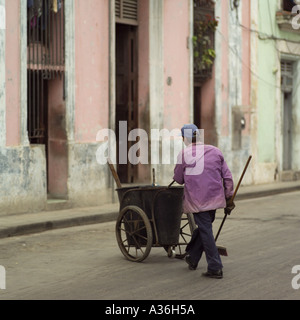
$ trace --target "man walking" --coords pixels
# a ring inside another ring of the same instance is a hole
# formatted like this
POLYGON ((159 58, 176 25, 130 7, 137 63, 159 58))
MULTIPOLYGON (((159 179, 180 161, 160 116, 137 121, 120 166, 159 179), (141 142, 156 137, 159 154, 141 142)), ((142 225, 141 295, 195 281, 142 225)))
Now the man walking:
POLYGON ((208 266, 207 272, 202 275, 219 279, 223 277, 223 267, 213 235, 212 224, 215 218, 216 210, 220 208, 225 208, 227 215, 234 209, 234 204, 229 207, 229 201, 233 193, 233 182, 232 175, 224 159, 222 152, 216 147, 209 145, 205 145, 200 140, 200 134, 198 128, 193 124, 183 125, 181 131, 186 148, 182 150, 178 156, 173 179, 180 184, 184 184, 184 194, 183 207, 184 213, 192 213, 194 217, 195 222, 198 226, 192 234, 192 238, 186 249, 186 255, 185 259, 189 266, 189 270, 196 270, 204 250, 208 266))

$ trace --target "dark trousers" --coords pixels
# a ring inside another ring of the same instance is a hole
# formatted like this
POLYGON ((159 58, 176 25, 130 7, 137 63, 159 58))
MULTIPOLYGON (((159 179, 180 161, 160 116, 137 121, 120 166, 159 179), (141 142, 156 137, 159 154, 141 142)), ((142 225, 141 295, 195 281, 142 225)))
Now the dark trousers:
POLYGON ((194 220, 198 227, 193 232, 191 240, 187 246, 186 249, 187 254, 189 254, 193 263, 198 264, 202 256, 203 252, 205 252, 207 262, 209 271, 215 271, 222 270, 223 266, 215 242, 212 229, 212 224, 215 219, 216 209, 211 211, 202 212, 198 213, 194 213, 194 220))

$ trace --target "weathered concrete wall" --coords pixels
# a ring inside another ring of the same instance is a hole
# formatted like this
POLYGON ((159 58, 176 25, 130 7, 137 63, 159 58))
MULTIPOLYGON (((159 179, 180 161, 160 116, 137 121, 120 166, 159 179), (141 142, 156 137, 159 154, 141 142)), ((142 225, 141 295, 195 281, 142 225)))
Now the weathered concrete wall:
MULTIPOLYGON (((107 166, 100 166, 96 160, 96 134, 99 129, 108 127, 109 84, 108 69, 108 2, 104 0, 81 1, 65 0, 66 24, 66 56, 65 101, 62 100, 62 83, 49 83, 49 133, 51 156, 49 160, 49 186, 53 194, 64 195, 75 206, 95 205, 111 201, 111 189, 108 188, 110 175, 107 166)), ((0 0, 0 164, 0 214, 4 214, 45 210, 47 203, 47 177, 45 147, 39 145, 29 147, 27 133, 27 109, 26 22, 27 1, 15 0, 8 1, 0 0)))
POLYGON ((69 200, 72 205, 81 206, 88 206, 99 205, 110 202, 112 200, 110 187, 108 189, 110 175, 111 175, 107 165, 101 165, 96 162, 96 154, 99 144, 97 143, 83 143, 79 144, 75 143, 76 144, 69 144, 69 175, 68 184, 69 200))
MULTIPOLYGON (((238 7, 233 10, 230 6, 230 2, 226 1, 218 0, 215 6, 215 16, 219 18, 219 24, 215 36, 216 59, 215 62, 215 90, 213 98, 207 99, 210 103, 215 100, 215 127, 217 139, 217 146, 221 149, 233 175, 234 181, 237 182, 243 169, 248 157, 252 152, 252 140, 250 136, 252 128, 251 115, 251 105, 250 94, 251 90, 250 61, 250 34, 248 30, 250 29, 250 1, 246 0, 240 2, 238 7), (246 126, 245 130, 237 132, 234 128, 235 118, 236 111, 244 115, 246 122, 246 126), (237 147, 234 143, 234 139, 239 139, 240 143, 237 147), (241 28, 240 23, 245 27, 241 28)), ((251 184, 253 181, 253 176, 250 167, 249 171, 243 180, 243 184, 251 184)))
POLYGON ((20 145, 20 114, 21 108, 27 109, 27 103, 21 105, 21 95, 20 97, 21 86, 20 69, 21 71, 20 57, 21 43, 25 44, 20 39, 20 24, 15 22, 20 22, 20 1, 16 0, 8 1, 0 0, 0 111, 0 215, 15 213, 36 211, 45 209, 47 197, 46 180, 46 171, 45 150, 43 146, 38 146, 32 147, 20 145))
POLYGON ((36 146, 32 147, 0 147, 0 211, 1 215, 22 212, 31 212, 45 209, 47 197, 46 182, 46 172, 45 151, 43 146, 36 146))

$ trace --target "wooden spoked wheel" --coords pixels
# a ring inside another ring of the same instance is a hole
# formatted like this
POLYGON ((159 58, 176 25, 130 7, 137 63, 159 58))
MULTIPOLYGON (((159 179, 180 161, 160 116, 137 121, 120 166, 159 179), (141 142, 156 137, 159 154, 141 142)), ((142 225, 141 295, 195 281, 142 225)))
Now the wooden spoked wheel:
POLYGON ((149 220, 146 214, 143 210, 136 206, 125 206, 120 212, 116 224, 116 235, 118 244, 120 249, 123 254, 128 260, 136 262, 140 262, 144 260, 149 254, 153 243, 153 237, 151 225, 149 220))
POLYGON ((181 222, 181 225, 179 235, 179 241, 176 247, 178 253, 176 253, 175 258, 179 259, 183 259, 185 257, 186 253, 185 251, 186 247, 190 241, 192 236, 193 231, 197 228, 197 227, 194 221, 193 216, 192 214, 183 214, 181 222))

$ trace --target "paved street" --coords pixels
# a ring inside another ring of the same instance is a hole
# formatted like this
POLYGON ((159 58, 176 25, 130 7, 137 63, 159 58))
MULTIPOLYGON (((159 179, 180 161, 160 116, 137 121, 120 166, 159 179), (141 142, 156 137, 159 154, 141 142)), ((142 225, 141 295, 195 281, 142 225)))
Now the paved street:
MULTIPOLYGON (((143 263, 133 263, 124 259, 116 243, 113 222, 50 231, 38 234, 4 239, 0 239, 0 264, 6 268, 6 290, 0 290, 0 299, 151 299, 194 299, 300 299, 300 290, 293 289, 291 283, 294 276, 291 272, 294 265, 300 265, 300 191, 252 200, 242 200, 236 203, 237 208, 227 220, 219 239, 219 244, 227 247, 230 257, 223 257, 224 271, 224 278, 220 280, 202 278, 201 273, 206 270, 206 262, 203 258, 197 271, 189 271, 185 262, 175 259, 169 259, 162 248, 153 248, 148 258, 143 263)), ((217 230, 223 216, 220 210, 214 226, 217 230)))

